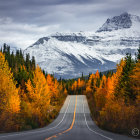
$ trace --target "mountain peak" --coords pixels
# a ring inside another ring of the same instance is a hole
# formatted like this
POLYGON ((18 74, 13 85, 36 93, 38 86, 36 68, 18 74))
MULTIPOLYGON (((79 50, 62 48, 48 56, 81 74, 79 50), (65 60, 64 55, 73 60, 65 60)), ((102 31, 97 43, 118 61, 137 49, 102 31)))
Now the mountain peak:
POLYGON ((127 12, 125 12, 120 15, 121 16, 127 16, 131 15, 127 12))
POLYGON ((118 16, 113 16, 115 17, 108 19, 110 18, 108 18, 101 28, 98 29, 97 32, 108 31, 110 31, 122 29, 131 28, 133 21, 133 20, 138 21, 140 22, 140 18, 138 16, 132 15, 126 12, 122 13, 122 14, 118 16))

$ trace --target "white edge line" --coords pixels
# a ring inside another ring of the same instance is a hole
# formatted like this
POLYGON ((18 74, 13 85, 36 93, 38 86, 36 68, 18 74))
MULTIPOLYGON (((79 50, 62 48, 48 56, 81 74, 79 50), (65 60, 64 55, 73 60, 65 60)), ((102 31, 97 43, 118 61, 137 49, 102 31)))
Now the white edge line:
POLYGON ((70 102, 70 98, 65 112, 62 119, 56 126, 43 130, 39 130, 31 132, 19 132, 18 134, 14 134, 10 135, 0 136, 0 138, 13 136, 22 135, 30 134, 40 132, 38 133, 46 131, 53 129, 57 127, 62 123, 64 119, 66 114, 69 107, 70 102))
POLYGON ((113 139, 103 135, 104 134, 99 133, 95 131, 90 128, 87 122, 85 113, 84 109, 85 103, 84 102, 84 98, 83 101, 83 111, 85 119, 86 124, 88 129, 92 132, 105 138, 109 140, 113 140, 113 139))

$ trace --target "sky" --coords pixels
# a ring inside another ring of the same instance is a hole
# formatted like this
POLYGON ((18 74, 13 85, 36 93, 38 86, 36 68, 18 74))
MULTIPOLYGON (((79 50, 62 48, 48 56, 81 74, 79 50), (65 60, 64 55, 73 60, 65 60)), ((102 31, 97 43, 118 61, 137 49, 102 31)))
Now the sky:
POLYGON ((128 12, 128 13, 140 16, 140 0, 0 0, 0 47, 4 42, 11 46, 20 48, 24 49, 31 45, 35 42, 40 38, 58 32, 67 32, 92 31, 96 31, 106 20, 108 18, 122 14, 124 12, 128 12))

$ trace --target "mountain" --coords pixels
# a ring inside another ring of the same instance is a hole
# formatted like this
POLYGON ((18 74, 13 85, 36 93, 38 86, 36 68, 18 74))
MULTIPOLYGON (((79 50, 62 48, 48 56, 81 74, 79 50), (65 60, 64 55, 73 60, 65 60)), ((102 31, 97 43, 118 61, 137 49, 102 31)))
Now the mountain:
POLYGON ((98 69, 100 71, 105 71, 110 69, 114 69, 116 67, 116 63, 123 57, 124 57, 126 53, 131 53, 133 57, 137 51, 138 47, 140 43, 140 29, 139 31, 140 23, 140 17, 126 13, 124 13, 119 16, 116 16, 106 21, 101 28, 100 28, 95 32, 87 32, 65 33, 58 33, 45 37, 41 38, 36 42, 24 51, 26 53, 30 53, 31 56, 35 56, 37 62, 41 67, 41 68, 45 70, 49 73, 53 73, 58 79, 61 75, 62 78, 72 78, 80 76, 83 71, 84 75, 89 73, 94 72, 98 69))

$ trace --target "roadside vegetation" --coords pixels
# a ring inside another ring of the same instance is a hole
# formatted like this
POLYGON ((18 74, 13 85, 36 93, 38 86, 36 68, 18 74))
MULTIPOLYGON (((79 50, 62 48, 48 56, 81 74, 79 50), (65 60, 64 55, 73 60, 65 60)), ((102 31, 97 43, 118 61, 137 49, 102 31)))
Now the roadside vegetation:
POLYGON ((24 59, 22 51, 17 50, 15 54, 10 52, 10 47, 4 44, 3 48, 0 52, 0 132, 6 132, 26 130, 42 127, 48 124, 57 116, 62 105, 67 95, 67 92, 65 87, 60 80, 59 82, 51 75, 47 74, 38 67, 40 66, 36 66, 34 57, 30 58, 29 54, 26 54, 26 58, 24 59))
POLYGON ((119 133, 123 133, 127 134, 132 135, 132 132, 131 132, 133 128, 138 128, 140 131, 140 47, 136 56, 136 60, 132 59, 131 54, 127 54, 125 58, 121 60, 119 64, 116 67, 116 72, 112 73, 113 72, 109 72, 104 74, 98 72, 98 71, 94 74, 89 74, 89 78, 84 78, 82 77, 77 80, 68 80, 67 82, 67 86, 68 94, 85 94, 87 97, 92 116, 92 117, 98 126, 104 129, 115 132, 119 133))

